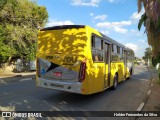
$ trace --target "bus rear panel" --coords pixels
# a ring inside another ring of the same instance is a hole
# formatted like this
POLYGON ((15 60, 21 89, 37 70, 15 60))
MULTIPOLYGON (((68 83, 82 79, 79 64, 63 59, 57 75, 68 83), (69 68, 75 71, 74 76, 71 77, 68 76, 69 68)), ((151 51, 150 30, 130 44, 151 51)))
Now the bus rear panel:
POLYGON ((85 26, 74 26, 70 27, 66 26, 60 27, 56 27, 45 29, 40 30, 38 34, 38 41, 37 62, 37 85, 40 87, 48 88, 66 91, 83 94, 83 87, 82 83, 85 78, 86 66, 86 54, 87 37, 86 30, 85 26))

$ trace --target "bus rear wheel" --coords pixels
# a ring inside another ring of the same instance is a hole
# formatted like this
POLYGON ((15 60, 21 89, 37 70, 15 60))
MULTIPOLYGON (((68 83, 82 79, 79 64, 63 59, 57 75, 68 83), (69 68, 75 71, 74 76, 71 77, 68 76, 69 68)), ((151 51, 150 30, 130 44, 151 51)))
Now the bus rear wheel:
POLYGON ((112 88, 114 91, 117 87, 118 83, 118 75, 116 74, 115 73, 114 80, 112 88))
POLYGON ((132 74, 132 69, 130 69, 130 77, 132 74))
POLYGON ((129 70, 130 76, 126 79, 130 79, 130 78, 132 74, 132 69, 129 70))

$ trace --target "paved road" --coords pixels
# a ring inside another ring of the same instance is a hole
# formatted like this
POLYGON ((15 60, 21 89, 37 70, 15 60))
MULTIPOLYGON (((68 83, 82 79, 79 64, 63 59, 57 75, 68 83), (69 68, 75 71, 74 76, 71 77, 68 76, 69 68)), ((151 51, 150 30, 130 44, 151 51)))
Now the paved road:
MULTIPOLYGON (((86 96, 70 93, 59 91, 41 88, 37 88, 35 85, 35 80, 22 81, 18 82, 13 82, 5 84, 0 84, 0 109, 2 110, 31 111, 80 111, 84 110, 87 111, 136 111, 139 106, 144 99, 147 92, 149 88, 150 80, 151 77, 149 72, 145 66, 141 65, 142 66, 137 66, 135 69, 135 74, 128 80, 119 84, 118 88, 115 90, 111 90, 109 89, 101 93, 96 94, 88 96, 86 96)), ((116 119, 120 120, 119 119, 125 120, 130 118, 116 118, 116 119)), ((114 120, 115 118, 111 118, 114 120)))

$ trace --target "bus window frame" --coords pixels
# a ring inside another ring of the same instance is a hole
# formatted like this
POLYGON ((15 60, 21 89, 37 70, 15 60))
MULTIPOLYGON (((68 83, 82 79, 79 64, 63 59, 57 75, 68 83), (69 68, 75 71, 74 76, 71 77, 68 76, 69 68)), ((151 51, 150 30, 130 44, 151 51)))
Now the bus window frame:
POLYGON ((104 55, 105 55, 105 64, 110 64, 111 63, 111 54, 112 54, 112 43, 110 42, 107 39, 103 39, 104 40, 104 51, 105 52, 104 55), (106 51, 106 47, 105 47, 107 45, 108 48, 108 51, 106 51), (107 55, 107 56, 106 56, 107 55), (107 58, 106 58, 107 57, 107 58))
POLYGON ((104 41, 103 37, 99 36, 96 34, 92 33, 91 36, 91 41, 90 39, 91 45, 90 43, 91 47, 91 51, 92 61, 95 63, 104 63, 105 62, 105 58, 104 57, 105 57, 104 48, 104 41), (95 61, 93 58, 93 52, 92 51, 94 50, 103 52, 102 55, 103 53, 103 60, 101 61, 95 61), (93 43, 92 44, 93 40, 94 37, 100 38, 101 40, 101 50, 96 48, 95 47, 95 42, 93 43), (92 46, 93 44, 94 46, 94 47, 92 46))
POLYGON ((124 55, 123 54, 123 49, 125 49, 121 46, 117 44, 113 43, 112 43, 111 47, 112 46, 111 50, 112 48, 111 57, 111 62, 115 63, 116 62, 123 62, 124 55), (112 56, 113 55, 119 56, 118 57, 119 60, 117 61, 113 61, 112 56), (116 46, 117 52, 115 52, 113 46, 116 46), (122 53, 121 55, 120 49, 122 49, 122 53), (119 50, 118 51, 118 49, 119 49, 119 50))

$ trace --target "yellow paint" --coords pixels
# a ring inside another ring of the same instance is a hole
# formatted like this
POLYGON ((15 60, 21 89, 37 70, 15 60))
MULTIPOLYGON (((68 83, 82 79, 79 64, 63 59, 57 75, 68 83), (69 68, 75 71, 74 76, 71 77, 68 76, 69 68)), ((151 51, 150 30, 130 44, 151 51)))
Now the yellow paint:
MULTIPOLYGON (((63 61, 66 56, 73 57, 77 57, 77 61, 83 61, 85 58, 86 60, 87 67, 86 72, 86 76, 81 89, 82 94, 91 94, 99 92, 104 90, 104 87, 111 87, 113 84, 113 79, 115 74, 118 73, 118 77, 119 81, 123 80, 124 78, 124 66, 123 62, 111 63, 111 72, 110 79, 108 77, 108 65, 103 62, 104 63, 94 63, 92 59, 91 46, 91 37, 92 33, 96 34, 96 35, 101 37, 101 34, 96 30, 88 26, 85 26, 85 28, 81 28, 75 29, 76 28, 71 29, 51 30, 43 31, 39 31, 38 36, 38 45, 37 58, 41 58, 46 59, 46 56, 59 56, 52 59, 48 59, 48 62, 49 61, 64 67, 69 68, 78 72, 79 72, 80 66, 80 65, 75 66, 77 67, 72 67, 72 65, 63 65, 63 61), (110 84, 109 86, 108 81, 109 80, 110 80, 110 84)), ((38 79, 36 83, 38 84, 38 79)))

